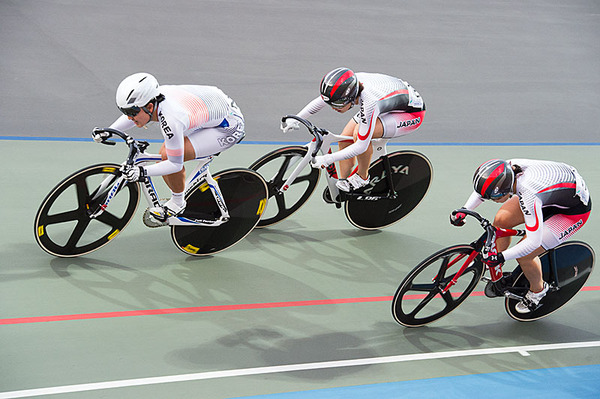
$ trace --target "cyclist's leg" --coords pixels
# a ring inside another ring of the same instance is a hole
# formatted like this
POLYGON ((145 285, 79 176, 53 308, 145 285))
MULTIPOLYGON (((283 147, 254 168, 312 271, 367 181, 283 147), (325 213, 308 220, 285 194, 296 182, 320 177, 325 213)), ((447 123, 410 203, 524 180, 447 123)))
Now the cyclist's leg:
MULTIPOLYGON (((513 196, 503 204, 496 214, 493 223, 493 225, 500 228, 511 229, 518 225, 524 223, 524 218, 520 206, 518 196, 513 196)), ((497 239, 496 244, 498 252, 501 252, 507 249, 510 245, 511 241, 511 237, 502 237, 497 239)))
MULTIPOLYGON (((367 147, 366 151, 356 157, 357 167, 357 172, 360 177, 364 179, 368 179, 368 170, 370 165, 373 152, 372 144, 367 147)), ((353 142, 356 142, 358 134, 359 126, 354 117, 348 123, 342 133, 342 135, 353 137, 353 142)), ((355 158, 351 158, 347 160, 340 161, 340 178, 346 178, 351 174, 355 163, 355 158)), ((378 118, 376 122, 375 130, 373 133, 372 138, 380 138, 383 136, 384 128, 380 119, 378 118)), ((339 142, 340 150, 345 148, 352 144, 352 142, 339 142)))
MULTIPOLYGON (((397 111, 392 111, 387 113, 383 114, 378 117, 374 133, 372 138, 384 138, 388 139, 400 137, 411 133, 420 127, 426 111, 421 111, 413 113, 409 113, 397 111)), ((368 170, 373 150, 371 145, 369 148, 370 153, 365 161, 368 170)), ((359 171, 360 169, 360 159, 359 161, 359 171)))
MULTIPOLYGON (((182 170, 173 174, 163 176, 164 181, 173 193, 182 193, 185 188, 185 167, 183 167, 182 170)), ((184 162, 194 159, 196 157, 196 153, 194 147, 188 137, 184 137, 184 162)), ((164 161, 167 159, 167 152, 164 142, 160 149, 159 153, 164 161)))
POLYGON ((546 251, 542 246, 538 248, 529 254, 523 257, 517 259, 517 261, 530 284, 530 290, 535 293, 542 291, 544 289, 544 285, 541 262, 538 256, 546 251))
MULTIPOLYGON (((340 179, 344 179, 348 177, 352 171, 354 167, 356 161, 354 157, 349 159, 339 160, 339 166, 338 175, 340 179)), ((340 135, 350 137, 354 136, 354 130, 358 127, 358 123, 352 118, 347 124, 340 135)), ((338 144, 340 151, 352 144, 352 142, 348 141, 340 141, 338 144)))

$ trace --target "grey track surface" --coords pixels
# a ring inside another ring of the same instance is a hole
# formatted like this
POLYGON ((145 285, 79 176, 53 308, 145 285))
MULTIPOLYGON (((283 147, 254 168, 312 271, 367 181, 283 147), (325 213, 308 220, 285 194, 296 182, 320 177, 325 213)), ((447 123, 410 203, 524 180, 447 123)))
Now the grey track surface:
MULTIPOLYGON (((283 114, 294 113, 318 94, 318 82, 324 73, 343 64, 358 71, 375 71, 400 76, 418 89, 429 107, 422 129, 405 139, 412 142, 598 142, 600 118, 596 105, 600 103, 600 3, 596 0, 481 1, 465 0, 392 1, 254 0, 174 1, 2 0, 0 4, 0 136, 86 137, 94 126, 108 126, 118 115, 114 105, 114 94, 119 81, 133 72, 146 71, 155 74, 160 82, 210 84, 219 86, 237 101, 247 118, 248 140, 266 141, 301 140, 296 136, 283 136, 278 129, 278 120, 283 114)), ((341 129, 348 119, 326 110, 315 120, 332 129, 341 129)), ((136 134, 159 138, 157 128, 136 134)))
MULTIPOLYGON (((422 259, 443 247, 472 240, 480 231, 473 223, 459 230, 448 225, 448 213, 466 200, 474 167, 490 157, 525 157, 560 160, 575 165, 587 181, 593 198, 599 198, 600 170, 597 166, 598 146, 522 146, 518 143, 598 143, 600 120, 600 2, 596 0, 393 1, 257 0, 174 1, 0 0, 0 136, 87 138, 92 127, 109 125, 118 115, 113 98, 120 79, 139 70, 154 73, 161 82, 211 84, 221 87, 239 103, 247 120, 247 141, 215 159, 213 172, 230 167, 245 166, 276 147, 272 141, 306 141, 305 132, 284 136, 278 128, 280 116, 296 112, 316 95, 321 76, 337 65, 392 74, 410 81, 425 98, 428 111, 422 128, 397 142, 518 144, 511 146, 409 146, 428 155, 434 166, 434 182, 425 200, 407 219, 381 232, 364 232, 353 229, 340 212, 320 201, 323 183, 301 211, 275 227, 253 231, 244 241, 218 256, 198 259, 185 256, 171 244, 168 230, 150 230, 141 225, 141 207, 128 229, 107 247, 79 259, 56 259, 37 249, 32 230, 34 214, 46 194, 68 173, 92 163, 123 160, 124 148, 77 142, 0 140, 9 168, 0 177, 4 192, 0 233, 0 319, 82 314, 81 320, 1 325, 0 335, 0 392, 292 364, 492 348, 600 340, 599 273, 594 271, 587 285, 593 289, 580 293, 564 310, 536 323, 517 323, 504 314, 502 301, 473 297, 449 316, 423 329, 404 329, 393 321, 388 300, 367 303, 94 319, 88 314, 143 310, 391 296, 403 277, 422 259)), ((600 347, 584 349, 432 360, 384 365, 224 378, 53 395, 57 398, 223 398, 462 375, 599 364, 600 347)), ((600 249, 600 213, 594 211, 586 227, 575 238, 600 249)), ((348 118, 325 109, 313 121, 333 130, 342 128, 348 118)), ((136 137, 160 139, 157 127, 132 131, 136 137)), ((490 219, 498 207, 487 203, 479 209, 490 219)))

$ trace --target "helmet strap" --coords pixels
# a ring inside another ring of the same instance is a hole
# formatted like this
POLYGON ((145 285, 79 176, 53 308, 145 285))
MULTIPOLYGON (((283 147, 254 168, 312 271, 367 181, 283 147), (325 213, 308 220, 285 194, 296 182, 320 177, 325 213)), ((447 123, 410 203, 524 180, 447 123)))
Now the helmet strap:
MULTIPOLYGON (((149 111, 147 108, 147 106, 143 106, 145 107, 141 107, 142 110, 147 113, 150 117, 151 120, 152 118, 152 114, 153 112, 149 111)), ((154 112, 155 107, 156 107, 155 103, 152 102, 153 106, 154 105, 153 110, 154 112)))

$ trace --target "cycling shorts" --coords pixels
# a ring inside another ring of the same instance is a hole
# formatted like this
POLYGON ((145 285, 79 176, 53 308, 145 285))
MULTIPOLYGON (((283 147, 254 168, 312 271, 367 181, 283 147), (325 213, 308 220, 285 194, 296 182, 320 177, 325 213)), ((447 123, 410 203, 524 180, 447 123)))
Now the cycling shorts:
POLYGON ((549 207, 543 208, 544 220, 542 246, 547 250, 551 249, 566 241, 585 225, 591 212, 591 197, 586 205, 582 205, 574 208, 566 209, 562 209, 554 207, 549 207))

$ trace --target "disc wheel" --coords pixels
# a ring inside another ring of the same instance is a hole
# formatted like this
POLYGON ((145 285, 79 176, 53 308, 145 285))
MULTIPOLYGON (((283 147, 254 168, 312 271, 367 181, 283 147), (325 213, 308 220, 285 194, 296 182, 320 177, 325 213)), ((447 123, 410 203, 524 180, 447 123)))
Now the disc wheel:
MULTIPOLYGON (((258 223, 266 207, 268 194, 267 186, 264 180, 257 172, 243 168, 224 170, 212 176, 217 181, 230 215, 230 220, 218 226, 187 226, 175 225, 171 226, 171 235, 174 243, 182 251, 189 255, 202 256, 217 253, 230 247, 246 237, 258 223)), ((207 183, 200 185, 190 192, 186 198, 187 206, 180 218, 205 219, 214 220, 221 215, 212 193, 207 183)))
POLYGON ((35 237, 37 242, 43 250, 55 256, 62 257, 74 257, 83 255, 96 250, 107 244, 119 234, 127 225, 135 214, 139 199, 139 188, 137 182, 124 185, 115 193, 110 192, 116 179, 120 176, 119 165, 113 164, 99 164, 84 168, 67 177, 62 181, 46 196, 36 214, 34 225, 35 237), (97 211, 108 195, 114 195, 106 209, 96 219, 89 216, 97 211))
MULTIPOLYGON (((588 244, 578 241, 568 241, 545 253, 540 256, 544 281, 550 282, 550 289, 535 310, 524 314, 517 312, 516 307, 519 301, 512 298, 505 298, 505 308, 510 317, 519 321, 533 321, 550 315, 570 301, 581 289, 591 274, 595 261, 595 254, 593 250, 588 244)), ((528 291, 529 283, 523 273, 519 272, 513 286, 523 292, 528 291)))
POLYGON ((399 151, 388 155, 392 173, 392 181, 397 197, 374 200, 369 199, 370 196, 387 195, 389 189, 383 159, 381 158, 372 163, 369 169, 370 183, 356 192, 365 195, 361 198, 349 197, 345 204, 345 212, 348 219, 353 225, 361 229, 368 230, 380 229, 394 224, 406 216, 415 209, 427 194, 432 178, 433 169, 431 163, 424 155, 414 151, 399 151))

